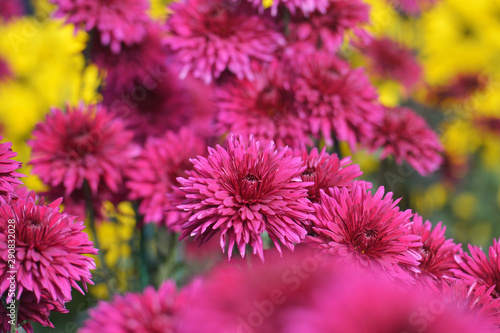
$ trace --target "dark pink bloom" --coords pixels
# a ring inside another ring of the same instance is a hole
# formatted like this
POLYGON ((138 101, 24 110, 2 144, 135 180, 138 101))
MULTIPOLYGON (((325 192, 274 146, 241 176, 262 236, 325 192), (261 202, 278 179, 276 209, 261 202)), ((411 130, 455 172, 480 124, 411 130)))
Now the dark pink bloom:
POLYGON ((462 73, 457 75, 444 85, 432 88, 428 98, 435 103, 448 102, 464 101, 468 99, 478 92, 484 89, 488 82, 488 78, 482 74, 474 73, 462 73))
POLYGON ((416 213, 413 218, 413 223, 410 229, 412 233, 421 237, 422 246, 418 249, 422 257, 419 267, 421 274, 418 274, 416 277, 432 284, 437 284, 443 281, 449 281, 455 276, 451 270, 458 267, 455 261, 454 257, 460 248, 462 244, 455 244, 452 239, 446 239, 445 235, 446 227, 439 222, 433 229, 432 224, 428 221, 423 222, 423 218, 416 213))
POLYGON ((97 105, 75 107, 68 107, 66 114, 58 109, 53 109, 44 122, 38 124, 33 133, 35 139, 29 142, 33 150, 33 173, 39 175, 43 182, 52 187, 64 186, 64 195, 70 195, 73 191, 82 189, 86 181, 94 197, 98 195, 98 188, 105 186, 112 192, 117 192, 123 181, 123 171, 127 164, 137 152, 131 144, 133 133, 126 130, 123 122, 119 119, 114 119, 103 106, 97 105))
POLYGON ((411 224, 411 210, 400 211, 397 205, 400 199, 393 201, 391 191, 384 196, 384 188, 380 187, 373 196, 361 186, 355 184, 350 191, 346 188, 332 188, 327 191, 321 191, 321 203, 315 205, 317 221, 312 225, 316 236, 307 236, 310 245, 321 248, 330 253, 338 255, 340 260, 354 264, 360 267, 381 268, 391 276, 400 278, 411 282, 411 278, 404 269, 417 273, 419 272, 419 262, 422 258, 417 249, 423 244, 419 242, 420 236, 412 234, 409 228, 411 224))
POLYGON ((0 211, 0 249, 3 254, 0 260, 0 269, 2 281, 0 285, 0 293, 4 293, 9 288, 8 271, 12 270, 16 271, 17 299, 26 291, 31 291, 39 302, 45 290, 51 299, 62 304, 70 300, 72 287, 83 293, 77 282, 81 282, 85 291, 88 283, 93 284, 90 271, 96 267, 93 259, 84 255, 97 253, 97 249, 93 248, 93 244, 83 230, 85 227, 82 221, 75 222, 75 218, 59 211, 62 198, 45 206, 43 198, 38 202, 35 201, 35 196, 33 192, 27 199, 20 198, 10 205, 2 204, 0 211), (13 225, 15 229, 15 243, 16 249, 14 269, 11 268, 8 256, 9 225, 13 225))
POLYGON ((362 35, 361 31, 357 26, 369 22, 369 6, 359 0, 331 0, 327 1, 327 7, 326 11, 312 13, 309 17, 302 17, 298 16, 293 18, 290 24, 290 34, 288 37, 292 43, 299 43, 301 46, 298 50, 302 52, 311 49, 318 48, 333 54, 338 51, 344 40, 346 32, 351 30, 362 35))
POLYGON ((4 81, 12 76, 12 74, 11 70, 9 66, 5 61, 4 59, 0 57, 0 83, 4 81))
POLYGON ((146 28, 150 20, 147 14, 149 3, 145 0, 49 0, 58 6, 58 8, 54 15, 58 18, 65 18, 67 24, 74 24, 78 28, 83 28, 86 32, 95 29, 99 31, 101 43, 105 46, 109 45, 113 53, 119 53, 123 44, 130 46, 131 44, 141 42, 146 34, 146 28))
MULTIPOLYGON (((16 198, 17 196, 15 193, 15 186, 23 183, 19 179, 20 177, 24 177, 24 175, 15 171, 20 168, 21 168, 22 164, 12 159, 18 154, 13 152, 11 148, 12 144, 9 142, 0 143, 0 202, 5 199, 8 203, 12 197, 16 198)), ((3 139, 0 135, 0 141, 3 139)))
POLYGON ((112 51, 107 47, 101 45, 97 39, 94 39, 91 55, 94 62, 106 72, 106 89, 119 93, 131 90, 138 84, 143 84, 150 90, 158 85, 156 79, 153 75, 157 67, 162 65, 166 60, 165 49, 162 42, 162 27, 157 24, 147 24, 146 31, 143 39, 139 42, 123 46, 119 54, 112 51))
POLYGON ((175 284, 172 280, 167 280, 161 285, 157 291, 150 286, 145 289, 142 294, 134 293, 128 293, 123 296, 118 295, 110 302, 100 301, 97 307, 89 311, 90 318, 86 320, 83 327, 78 332, 83 333, 107 332, 120 333, 126 333, 130 332, 141 333, 154 333, 177 332, 177 313, 181 304, 179 304, 175 284))
POLYGON ((130 200, 140 200, 139 212, 144 215, 145 223, 151 222, 165 225, 179 232, 179 226, 186 218, 186 214, 179 211, 176 207, 182 200, 178 202, 172 199, 182 196, 184 199, 183 193, 176 193, 178 184, 177 178, 186 176, 185 170, 193 169, 189 159, 203 154, 206 150, 206 144, 192 130, 184 128, 177 133, 169 132, 162 138, 151 138, 147 141, 141 154, 127 171, 128 179, 127 186, 130 190, 130 200))
POLYGON ((395 7, 395 8, 400 10, 408 14, 413 15, 417 15, 421 13, 421 12, 430 8, 440 0, 389 0, 395 7))
POLYGON ((313 184, 301 182, 300 176, 304 169, 301 159, 292 155, 287 148, 276 150, 272 142, 265 146, 251 136, 249 144, 243 144, 242 138, 229 137, 227 150, 220 146, 209 148, 209 158, 199 157, 192 160, 195 170, 189 173, 189 179, 177 178, 186 197, 185 203, 178 207, 189 213, 189 220, 184 223, 181 238, 192 236, 196 240, 204 242, 220 231, 220 241, 222 249, 231 257, 235 245, 243 257, 247 243, 253 248, 253 253, 258 255, 263 261, 263 246, 262 233, 266 232, 280 252, 280 243, 293 250, 294 243, 300 243, 306 236, 306 226, 313 210, 307 197, 307 187, 313 184))
POLYGON ((406 89, 411 89, 414 85, 420 81, 422 74, 422 70, 414 55, 410 49, 403 45, 387 37, 378 39, 374 38, 366 45, 361 47, 361 51, 368 57, 369 65, 374 74, 379 77, 385 79, 389 79, 397 81, 404 85, 406 89))
POLYGON ((477 287, 485 285, 487 289, 494 287, 491 294, 494 298, 500 298, 500 265, 499 261, 500 251, 500 242, 494 239, 493 244, 488 251, 489 257, 488 259, 481 248, 469 244, 470 255, 462 251, 454 257, 460 267, 454 270, 455 275, 471 286, 477 279, 477 287))
MULTIPOLYGON (((295 155, 301 157, 306 168, 301 175, 302 181, 307 182, 314 182, 314 185, 310 186, 308 191, 309 195, 309 199, 313 202, 320 202, 320 190, 325 190, 335 187, 344 187, 351 189, 355 184, 355 179, 363 174, 358 165, 352 164, 350 157, 346 157, 340 160, 336 154, 328 154, 325 148, 319 153, 317 148, 313 148, 309 154, 306 149, 296 150, 295 155)), ((363 185, 366 190, 372 187, 371 183, 362 181, 357 181, 357 185, 363 185)))
POLYGON ((251 135, 263 143, 267 143, 272 140, 279 146, 287 145, 294 148, 304 145, 312 145, 312 141, 309 136, 309 126, 299 115, 293 95, 287 88, 289 81, 285 74, 287 68, 278 62, 274 62, 268 67, 261 68, 255 75, 253 80, 239 80, 235 78, 224 84, 216 90, 216 106, 218 111, 217 126, 221 134, 230 133, 247 137, 251 135))
POLYGON ((374 150, 379 148, 383 149, 381 157, 383 159, 389 155, 393 156, 398 164, 401 164, 404 160, 422 175, 427 175, 433 172, 439 168, 443 161, 441 153, 443 149, 436 134, 429 126, 425 120, 411 109, 403 107, 396 108, 387 108, 385 112, 384 120, 382 124, 376 131, 375 137, 367 144, 374 150))
POLYGON ((9 21, 15 17, 19 17, 23 15, 25 10, 24 8, 23 1, 19 0, 0 0, 0 18, 1 18, 5 21, 9 21))
POLYGON ((356 143, 372 139, 376 126, 383 121, 383 107, 378 104, 378 97, 375 89, 369 82, 361 69, 352 70, 346 62, 332 55, 325 53, 316 53, 306 56, 300 57, 298 62, 293 66, 298 70, 292 88, 300 111, 302 111, 310 125, 312 133, 317 136, 322 136, 328 145, 333 145, 333 139, 347 141, 351 147, 355 147, 356 143))
POLYGON ((172 49, 182 66, 181 77, 185 77, 190 71, 196 77, 208 84, 219 77, 226 70, 234 74, 240 79, 246 78, 252 80, 255 76, 251 66, 253 61, 268 63, 272 61, 275 53, 285 43, 285 39, 271 20, 254 13, 242 4, 233 6, 230 1, 218 0, 186 0, 169 6, 173 12, 166 23, 172 35, 166 41, 167 45, 172 49))
MULTIPOLYGON (((326 14, 327 10, 330 0, 274 0, 270 8, 272 16, 276 16, 278 13, 279 6, 282 5, 286 7, 292 14, 292 15, 296 15, 301 13, 306 16, 308 16, 315 11, 317 11, 324 15, 326 14)), ((247 0, 255 6, 260 8, 261 13, 264 9, 262 4, 262 0, 247 0)))

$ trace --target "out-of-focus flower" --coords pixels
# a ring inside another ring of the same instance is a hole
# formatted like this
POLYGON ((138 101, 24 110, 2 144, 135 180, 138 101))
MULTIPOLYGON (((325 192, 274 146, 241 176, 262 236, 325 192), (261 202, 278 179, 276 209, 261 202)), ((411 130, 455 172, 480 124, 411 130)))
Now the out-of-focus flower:
POLYGON ((279 251, 281 251, 280 243, 293 250, 295 243, 299 243, 307 236, 305 226, 309 224, 310 214, 313 210, 307 196, 307 187, 313 184, 300 181, 300 175, 305 169, 299 157, 293 157, 287 148, 277 150, 272 142, 264 146, 251 136, 249 144, 244 144, 243 139, 232 136, 228 141, 227 149, 220 146, 210 148, 208 158, 200 157, 192 160, 195 170, 189 173, 189 179, 177 178, 181 185, 180 189, 185 193, 186 201, 179 208, 189 213, 189 220, 184 223, 181 238, 191 237, 202 242, 219 232, 221 247, 231 257, 235 245, 243 257, 247 243, 253 248, 253 253, 264 259, 262 234, 266 231, 279 251))
MULTIPOLYGON (((346 157, 340 160, 336 154, 328 154, 325 148, 319 153, 317 148, 313 148, 309 154, 306 149, 296 150, 295 155, 301 157, 306 168, 301 175, 302 181, 307 182, 312 182, 315 184, 310 186, 308 190, 309 199, 313 202, 320 202, 320 190, 327 190, 328 188, 341 187, 352 189, 355 184, 355 179, 363 174, 358 165, 352 164, 350 157, 346 157)), ((366 189, 370 189, 372 185, 368 182, 361 181, 357 181, 357 185, 362 185, 366 189)))
POLYGON ((121 44, 129 45, 136 43, 141 42, 146 34, 146 28, 150 20, 147 14, 149 3, 145 0, 81 0, 77 1, 69 0, 50 0, 59 7, 54 15, 58 18, 65 18, 67 24, 74 24, 78 28, 82 28, 86 31, 90 31, 95 28, 100 32, 100 39, 102 44, 110 47, 114 53, 119 53, 121 49, 121 44))
POLYGON ((375 75, 383 79, 390 79, 400 82, 408 90, 421 80, 421 68, 410 49, 403 45, 386 37, 384 38, 373 38, 366 46, 362 46, 361 50, 368 58, 369 64, 371 69, 375 75))
POLYGON ((93 284, 90 270, 95 269, 94 260, 84 255, 98 253, 85 232, 83 222, 76 222, 74 217, 59 212, 60 199, 45 206, 44 200, 36 201, 33 192, 28 198, 20 198, 10 205, 2 204, 0 211, 0 235, 1 241, 0 246, 4 254, 0 261, 3 282, 0 285, 0 292, 4 293, 9 287, 10 281, 6 278, 10 277, 9 271, 16 270, 17 300, 27 291, 32 291, 39 302, 45 289, 52 300, 64 303, 71 300, 71 291, 72 287, 83 293, 77 282, 82 282, 83 288, 87 290, 87 283, 93 284), (8 255, 8 227, 14 219, 16 234, 16 254, 15 269, 9 269, 8 255))
POLYGON ((106 74, 106 89, 119 93, 132 90, 137 83, 142 83, 151 88, 156 85, 155 78, 151 76, 151 72, 164 63, 166 57, 164 47, 162 43, 162 28, 157 24, 150 24, 146 26, 146 30, 144 38, 140 41, 123 46, 119 54, 115 53, 94 39, 91 56, 96 65, 105 70, 106 74))
POLYGON ((173 3, 170 7, 173 11, 167 22, 167 26, 171 34, 165 41, 175 54, 177 59, 182 65, 181 78, 191 72, 193 76, 202 80, 207 84, 218 78, 226 70, 234 74, 240 79, 246 78, 252 80, 256 76, 251 66, 252 61, 267 63, 272 62, 274 53, 285 43, 284 36, 280 33, 272 20, 254 13, 242 4, 232 6, 231 1, 217 0, 187 0, 181 3, 173 3))
POLYGON ((250 2, 256 7, 259 7, 261 12, 266 8, 270 8, 272 17, 278 15, 278 10, 281 5, 285 6, 290 11, 292 15, 303 15, 307 17, 315 11, 319 12, 323 15, 327 15, 327 9, 331 0, 272 0, 270 4, 263 2, 267 1, 257 0, 247 0, 250 2))
POLYGON ((83 333, 106 332, 125 333, 129 332, 146 333, 154 333, 177 332, 177 314, 182 303, 178 300, 175 284, 173 281, 167 280, 161 285, 157 291, 151 286, 146 288, 142 294, 134 293, 128 293, 123 296, 119 295, 114 298, 111 302, 100 301, 97 307, 89 311, 90 318, 85 321, 84 325, 78 332, 83 333))
POLYGON ((12 76, 12 73, 10 68, 8 64, 1 58, 0 59, 0 83, 4 81, 12 76))
POLYGON ((286 69, 284 65, 274 61, 269 67, 261 68, 253 80, 239 80, 235 78, 224 84, 216 90, 216 104, 218 112, 217 121, 217 126, 221 134, 228 133, 245 136, 254 135, 256 139, 263 143, 267 143, 272 140, 279 146, 288 146, 296 148, 306 145, 313 145, 309 135, 309 129, 307 124, 300 116, 296 108, 293 94, 287 89, 289 80, 285 73, 286 69))
POLYGON ((180 224, 187 217, 175 207, 183 202, 177 202, 174 198, 183 197, 183 193, 179 193, 177 177, 186 177, 186 170, 193 169, 189 159, 203 154, 206 150, 206 146, 202 139, 195 134, 193 130, 184 127, 178 133, 168 132, 164 138, 151 138, 147 141, 141 154, 126 172, 129 179, 127 186, 130 190, 130 200, 140 200, 139 212, 144 215, 145 223, 151 223, 163 224, 180 232, 180 224))
POLYGON ((444 102, 464 101, 472 96, 486 87, 487 83, 487 79, 483 76, 476 74, 460 74, 451 79, 447 84, 432 88, 429 94, 428 99, 436 104, 444 102))
POLYGON ((290 34, 288 38, 292 44, 294 50, 307 53, 309 51, 318 48, 333 54, 338 51, 344 40, 347 31, 352 30, 356 32, 360 32, 358 26, 363 23, 368 23, 369 19, 369 8, 366 4, 359 0, 333 0, 328 3, 326 12, 314 12, 308 17, 302 17, 298 16, 293 18, 290 24, 290 34))
MULTIPOLYGON (((26 323, 22 326, 25 331, 29 333, 33 333, 34 331, 31 322, 34 322, 47 327, 55 327, 48 318, 51 312, 67 313, 68 311, 62 304, 57 301, 52 300, 46 289, 42 291, 42 295, 40 299, 38 299, 33 292, 25 290, 21 296, 18 303, 13 305, 8 304, 4 305, 2 301, 0 308, 0 330, 3 329, 2 332, 10 332, 11 326, 8 322, 12 319, 7 315, 10 311, 9 307, 18 309, 18 315, 17 319, 18 325, 26 321, 26 323)), ((7 292, 1 297, 7 299, 7 292)), ((14 299, 9 302, 16 301, 14 299)))
POLYGON ((395 7, 395 8, 400 10, 408 14, 414 15, 418 15, 423 11, 430 9, 435 3, 440 0, 389 0, 395 7))
POLYGON ((381 126, 376 129, 374 138, 369 144, 373 150, 380 148, 383 149, 381 157, 383 159, 391 155, 395 158, 397 163, 401 164, 403 160, 407 162, 422 175, 427 175, 433 172, 439 168, 443 160, 440 152, 444 151, 436 134, 422 117, 409 108, 401 107, 399 108, 387 108, 385 112, 384 120, 381 126))
POLYGON ((8 21, 16 17, 19 17, 23 15, 25 10, 24 7, 23 2, 20 0, 0 0, 0 18, 3 18, 4 21, 8 21))
POLYGON ((461 268, 454 270, 455 275, 469 285, 476 281, 478 287, 483 285, 487 288, 495 287, 490 294, 495 298, 500 298, 500 267, 498 258, 500 253, 500 242, 494 239, 493 244, 488 250, 489 257, 488 259, 480 247, 468 244, 470 255, 462 251, 454 257, 461 268))
POLYGON ((416 277, 432 284, 437 284, 443 281, 449 282, 454 276, 452 269, 457 268, 454 256, 460 248, 462 244, 456 244, 450 239, 446 239, 445 235, 446 227, 439 222, 432 230, 432 224, 426 220, 424 224, 421 215, 415 214, 413 218, 413 223, 410 229, 412 233, 421 237, 422 246, 418 249, 422 257, 419 265, 420 273, 416 277))
MULTIPOLYGON (((5 198, 8 203, 12 197, 17 197, 14 186, 22 184, 18 177, 23 177, 24 175, 16 171, 21 167, 21 163, 16 161, 11 158, 17 156, 17 153, 13 152, 11 148, 12 143, 6 142, 0 144, 0 202, 5 198)), ((3 139, 0 135, 0 141, 3 139)))
POLYGON ((338 255, 340 260, 352 263, 360 267, 366 267, 374 269, 382 268, 390 275, 406 281, 413 280, 402 267, 412 272, 419 273, 419 262, 422 258, 418 251, 421 245, 420 236, 412 234, 409 229, 411 223, 411 210, 401 211, 397 206, 398 200, 393 201, 391 191, 384 196, 384 188, 380 187, 374 195, 366 191, 362 186, 354 185, 350 191, 346 188, 332 188, 327 191, 321 191, 321 204, 314 204, 317 219, 312 226, 316 236, 306 236, 310 245, 321 248, 330 253, 338 255))
POLYGON ((360 142, 364 142, 372 139, 376 128, 383 121, 383 107, 377 103, 378 95, 361 69, 352 70, 346 62, 330 54, 320 52, 300 58, 293 66, 297 71, 292 88, 297 100, 297 106, 304 114, 309 123, 313 134, 322 136, 328 145, 332 145, 334 140, 345 140, 353 149, 360 142))

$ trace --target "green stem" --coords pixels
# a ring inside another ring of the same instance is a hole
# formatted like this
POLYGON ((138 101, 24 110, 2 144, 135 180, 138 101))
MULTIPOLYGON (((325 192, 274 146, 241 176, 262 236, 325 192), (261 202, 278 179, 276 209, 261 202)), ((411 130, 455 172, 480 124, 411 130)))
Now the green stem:
POLYGON ((146 225, 142 225, 140 232, 140 280, 141 290, 148 286, 150 282, 148 259, 148 255, 146 247, 146 244, 148 240, 147 234, 146 225))

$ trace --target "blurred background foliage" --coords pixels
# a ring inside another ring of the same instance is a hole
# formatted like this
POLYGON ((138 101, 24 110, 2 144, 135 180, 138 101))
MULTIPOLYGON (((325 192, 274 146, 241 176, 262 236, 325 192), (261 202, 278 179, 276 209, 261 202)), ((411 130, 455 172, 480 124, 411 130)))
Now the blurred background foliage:
MULTIPOLYGON (((346 145, 341 145, 342 155, 351 155, 365 173, 364 177, 404 197, 401 206, 411 208, 433 222, 443 221, 448 227, 447 234, 458 242, 488 246, 500 233, 500 113, 500 0, 443 0, 417 17, 409 17, 397 11, 386 0, 366 0, 372 7, 370 32, 378 36, 387 36, 409 47, 414 51, 423 67, 423 79, 411 92, 395 82, 381 80, 373 76, 373 82, 379 90, 381 102, 388 106, 403 105, 410 106, 424 116, 438 133, 445 148, 445 165, 431 177, 423 178, 407 166, 398 166, 390 162, 380 166, 378 158, 364 151, 350 152, 346 145)), ((36 123, 41 120, 51 107, 63 107, 65 103, 92 103, 100 100, 99 87, 102 78, 96 66, 88 62, 83 51, 89 38, 87 34, 74 31, 73 27, 63 25, 61 21, 49 18, 53 7, 45 0, 27 1, 27 15, 7 22, 0 21, 0 56, 10 67, 12 75, 8 80, 0 81, 0 135, 11 142, 24 166, 22 172, 28 176, 24 181, 28 188, 39 191, 44 189, 41 183, 31 172, 29 164, 30 150, 26 143, 36 123)), ((130 285, 136 284, 131 253, 138 250, 134 233, 135 223, 134 208, 129 204, 122 204, 117 207, 110 204, 106 207, 109 219, 99 224, 98 231, 106 263, 117 274, 112 287, 98 281, 91 291, 94 298, 85 298, 76 293, 69 307, 75 309, 68 315, 51 318, 60 332, 73 332, 85 315, 84 309, 95 304, 96 299, 107 299, 111 293, 131 290, 130 285)), ((168 17, 167 0, 153 0, 151 8, 152 18, 162 21, 168 17)), ((355 66, 365 65, 367 60, 346 46, 346 53, 355 66)))

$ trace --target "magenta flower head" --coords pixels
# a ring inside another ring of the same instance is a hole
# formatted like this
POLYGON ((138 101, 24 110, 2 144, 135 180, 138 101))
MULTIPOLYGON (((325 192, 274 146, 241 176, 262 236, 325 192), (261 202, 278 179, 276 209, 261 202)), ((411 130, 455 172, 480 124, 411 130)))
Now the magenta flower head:
POLYGON ((121 49, 122 43, 129 46, 134 43, 141 42, 145 35, 147 25, 150 21, 147 12, 149 5, 148 1, 143 0, 49 0, 53 3, 58 6, 57 10, 54 15, 58 18, 65 18, 67 24, 73 24, 78 28, 83 28, 86 32, 95 29, 99 31, 101 43, 105 46, 109 45, 113 53, 119 53, 121 49))
POLYGON ((92 106, 68 107, 66 113, 58 109, 53 109, 44 122, 37 125, 33 133, 34 139, 29 142, 33 150, 32 155, 33 173, 37 174, 44 183, 52 187, 57 187, 61 185, 64 189, 64 195, 69 195, 76 190, 81 190, 87 181, 93 195, 97 197, 99 188, 104 186, 112 192, 117 192, 123 181, 123 169, 136 153, 136 149, 131 144, 133 133, 126 130, 122 121, 113 117, 105 108, 99 105, 90 105, 92 106))
POLYGON ((272 61, 276 51, 286 43, 284 37, 272 20, 258 15, 241 3, 232 5, 231 1, 219 0, 185 0, 178 3, 173 3, 170 7, 173 12, 166 23, 172 35, 165 41, 172 50, 183 67, 180 77, 184 77, 190 72, 196 77, 208 84, 219 77, 226 70, 234 74, 240 79, 246 78, 251 80, 255 78, 251 66, 252 61, 267 63, 272 61))
MULTIPOLYGON (((317 11, 324 15, 325 15, 330 2, 330 0, 274 0, 270 8, 272 17, 278 15, 278 10, 280 6, 284 6, 294 15, 301 15, 309 16, 312 12, 317 11)), ((262 0, 247 0, 255 6, 260 8, 261 13, 264 9, 262 0)))
POLYGON ((420 66, 411 50, 405 46, 389 38, 372 38, 366 46, 361 47, 361 51, 368 57, 370 67, 374 74, 380 78, 394 80, 401 83, 408 90, 412 88, 415 84, 419 82, 422 76, 422 71, 420 66))
POLYGON ((284 74, 287 70, 286 66, 274 60, 268 67, 261 68, 255 75, 255 80, 239 80, 235 78, 224 84, 216 90, 216 104, 218 111, 217 126, 221 134, 230 133, 247 137, 251 135, 263 143, 273 141, 280 147, 287 145, 293 148, 298 148, 305 144, 313 145, 309 135, 309 126, 300 116, 295 104, 294 96, 288 89, 289 79, 284 74))
POLYGON ((10 67, 8 63, 1 57, 0 58, 0 83, 1 83, 11 78, 12 74, 11 68, 10 67))
MULTIPOLYGON (((18 154, 13 152, 11 148, 12 144, 9 142, 0 143, 0 202, 3 200, 9 202, 12 197, 18 197, 15 193, 15 186, 23 183, 19 179, 19 177, 24 177, 24 175, 15 171, 20 168, 21 168, 22 164, 12 159, 18 154)), ((2 138, 0 135, 0 141, 2 138)))
POLYGON ((330 253, 338 256, 339 260, 355 264, 359 267, 382 268, 391 276, 410 281, 414 280, 405 271, 419 272, 419 262, 422 258, 418 251, 421 245, 420 236, 412 234, 409 228, 411 224, 411 210, 402 211, 396 206, 399 200, 392 200, 392 192, 387 193, 384 197, 384 188, 380 187, 374 195, 366 191, 363 186, 355 185, 349 190, 345 188, 332 188, 327 191, 321 191, 321 203, 315 205, 317 221, 314 222, 313 229, 316 235, 307 237, 310 245, 321 248, 330 253))
POLYGON ((89 311, 90 318, 86 320, 83 327, 77 332, 82 333, 104 332, 125 333, 131 332, 142 333, 152 333, 179 332, 177 329, 177 313, 182 303, 178 300, 175 284, 172 280, 167 280, 156 290, 150 286, 145 289, 142 294, 133 293, 129 293, 123 296, 119 295, 114 298, 111 302, 100 301, 97 307, 89 311))
POLYGON ((76 222, 74 217, 58 211, 62 198, 46 206, 43 198, 37 203, 34 193, 26 198, 20 198, 10 205, 2 204, 0 211, 0 249, 3 254, 0 260, 0 272, 2 272, 2 281, 0 285, 0 293, 4 293, 10 286, 8 271, 16 271, 17 299, 21 297, 25 291, 32 291, 39 302, 45 290, 52 300, 62 303, 71 300, 71 287, 84 292, 76 282, 80 281, 83 285, 83 289, 87 289, 87 283, 93 284, 90 271, 96 267, 93 259, 84 255, 89 254, 96 254, 97 250, 84 231, 84 223, 80 221, 76 222), (9 248, 8 235, 13 233, 8 230, 15 230, 15 260, 9 258, 9 248))
POLYGON ((0 19, 2 19, 7 22, 8 21, 12 20, 14 18, 22 16, 24 14, 25 10, 22 0, 0 0, 0 19))
POLYGON ((203 154, 206 149, 204 141, 195 134, 193 130, 185 128, 176 133, 169 131, 163 138, 151 138, 147 141, 141 154, 127 171, 128 179, 127 186, 130 190, 130 200, 141 200, 139 211, 143 216, 146 223, 151 222, 166 225, 176 231, 185 218, 185 213, 181 213, 175 206, 181 203, 173 200, 181 195, 184 199, 183 193, 179 193, 177 177, 186 176, 185 170, 193 169, 189 159, 203 154))
POLYGON ((383 108, 377 102, 378 98, 377 93, 364 74, 361 69, 352 70, 346 62, 332 55, 325 53, 317 53, 303 57, 299 57, 295 66, 297 70, 297 76, 294 81, 292 89, 295 94, 298 108, 304 113, 314 135, 323 137, 328 145, 332 145, 334 139, 346 141, 354 148, 357 143, 373 138, 375 127, 381 123, 383 118, 383 108))
POLYGON ((294 157, 287 148, 276 150, 273 141, 265 146, 251 136, 248 144, 244 144, 242 136, 238 139, 232 135, 227 142, 227 149, 220 146, 209 148, 208 158, 200 157, 192 160, 195 170, 190 173, 189 179, 177 178, 181 185, 180 189, 185 193, 186 202, 178 207, 189 213, 189 220, 184 223, 181 238, 191 236, 202 243, 220 231, 220 241, 223 252, 226 248, 230 259, 235 244, 243 258, 245 251, 245 247, 248 243, 253 249, 253 253, 264 259, 262 234, 266 231, 279 251, 281 251, 280 243, 293 250, 294 244, 303 241, 307 233, 305 227, 309 222, 313 209, 307 197, 307 187, 313 183, 301 182, 300 175, 305 169, 299 157, 294 157))
POLYGON ((437 170, 444 160, 441 154, 443 148, 436 133, 432 130, 424 119, 412 110, 404 107, 386 109, 383 122, 381 126, 377 128, 375 137, 367 144, 374 150, 379 148, 383 149, 381 157, 383 159, 390 155, 394 157, 399 164, 405 161, 423 176, 427 175, 437 170))
POLYGON ((393 4, 395 8, 404 12, 404 13, 417 16, 422 12, 430 8, 440 0, 388 0, 393 4))
MULTIPOLYGON (((327 153, 324 147, 320 154, 317 148, 313 148, 309 153, 304 149, 295 151, 295 155, 301 157, 306 168, 301 175, 302 181, 307 182, 312 182, 315 184, 310 186, 308 191, 309 195, 309 199, 313 202, 320 202, 320 190, 327 190, 328 188, 341 187, 352 189, 355 184, 355 179, 363 174, 358 165, 352 164, 350 157, 346 157, 340 160, 336 154, 331 154, 327 153)), ((357 181, 356 183, 362 186, 366 189, 370 189, 373 184, 363 181, 357 181)))
POLYGON ((413 218, 413 223, 411 226, 411 233, 421 237, 422 246, 418 248, 422 258, 419 267, 421 274, 416 275, 416 277, 426 282, 436 285, 444 281, 448 282, 455 277, 451 269, 458 268, 454 258, 462 244, 455 244, 452 239, 446 239, 445 235, 446 227, 439 222, 433 229, 432 224, 428 221, 423 222, 423 218, 416 213, 413 218))
POLYGON ((301 51, 307 50, 309 47, 303 48, 308 44, 313 48, 318 48, 333 54, 337 52, 341 46, 345 38, 346 32, 353 31, 361 36, 361 29, 356 27, 369 21, 369 6, 360 0, 331 0, 327 1, 327 10, 322 12, 315 11, 308 17, 297 16, 292 18, 290 29, 290 34, 288 37, 291 42, 299 43, 303 46, 301 51))
POLYGON ((453 270, 456 276, 465 282, 470 285, 477 280, 477 286, 486 286, 486 288, 494 287, 491 293, 492 296, 496 298, 500 298, 500 266, 499 262, 500 248, 500 242, 494 239, 493 244, 488 251, 489 257, 488 259, 481 248, 469 244, 470 255, 462 251, 454 257, 459 266, 458 269, 453 270))

